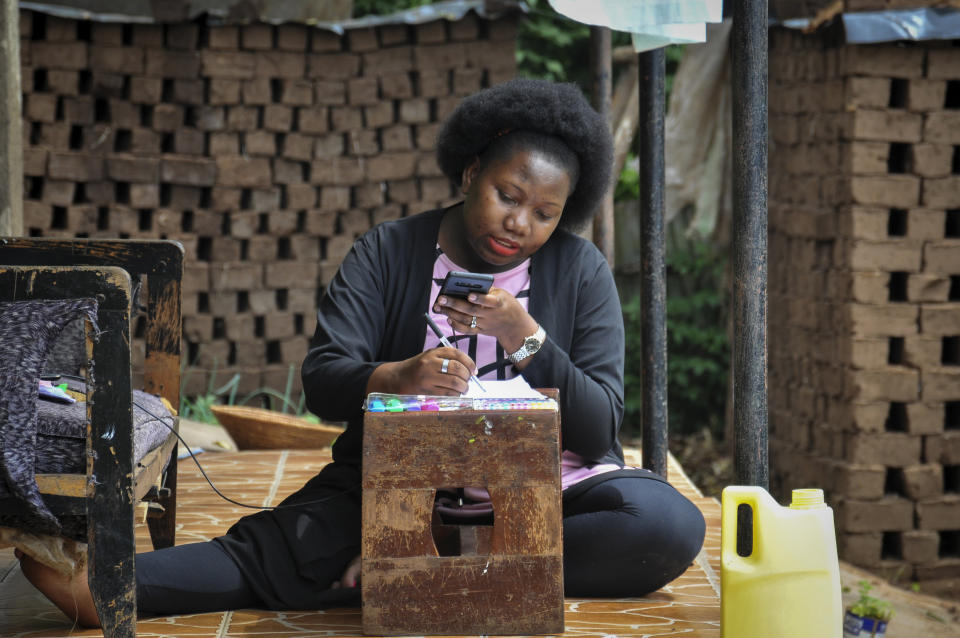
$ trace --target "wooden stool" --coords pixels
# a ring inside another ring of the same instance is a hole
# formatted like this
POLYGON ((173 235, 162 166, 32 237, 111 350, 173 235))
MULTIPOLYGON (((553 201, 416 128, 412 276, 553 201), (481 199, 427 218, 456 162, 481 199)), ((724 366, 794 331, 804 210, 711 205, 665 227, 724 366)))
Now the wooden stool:
POLYGON ((368 635, 507 634, 563 634, 562 518, 560 480, 559 412, 552 410, 515 410, 419 412, 368 412, 364 419, 362 543, 363 632, 368 635), (493 525, 442 525, 433 510, 436 488, 484 487, 489 491, 494 511, 493 525))

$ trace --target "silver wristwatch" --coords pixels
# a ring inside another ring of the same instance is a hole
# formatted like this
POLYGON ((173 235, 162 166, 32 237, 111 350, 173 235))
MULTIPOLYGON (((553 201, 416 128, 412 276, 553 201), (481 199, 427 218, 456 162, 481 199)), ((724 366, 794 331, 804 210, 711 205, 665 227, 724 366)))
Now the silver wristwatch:
POLYGON ((521 347, 517 351, 507 356, 512 363, 516 364, 539 351, 545 340, 546 336, 544 328, 539 324, 535 333, 525 338, 521 347))

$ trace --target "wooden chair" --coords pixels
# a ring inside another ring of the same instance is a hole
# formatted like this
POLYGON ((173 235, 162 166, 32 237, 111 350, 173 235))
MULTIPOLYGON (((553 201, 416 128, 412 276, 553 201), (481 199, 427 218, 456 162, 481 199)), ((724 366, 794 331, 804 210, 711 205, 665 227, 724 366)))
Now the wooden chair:
MULTIPOLYGON (((87 337, 87 351, 95 372, 87 387, 88 407, 87 474, 36 475, 43 501, 56 514, 86 514, 89 583, 106 638, 134 637, 136 633, 136 607, 134 565, 135 544, 134 531, 135 506, 142 498, 155 501, 151 511, 163 511, 147 520, 154 548, 173 546, 175 534, 177 457, 177 438, 171 433, 162 444, 134 465, 130 317, 141 275, 146 279, 146 349, 143 376, 146 391, 164 397, 178 408, 181 346, 181 282, 184 250, 178 243, 168 241, 0 239, 0 300, 96 298, 99 303, 97 318, 100 334, 96 340, 87 337), (162 488, 155 489, 162 473, 162 488)), ((0 500, 0 511, 15 512, 18 505, 15 498, 0 500)))
POLYGON ((560 471, 559 413, 554 410, 468 410, 445 412, 368 412, 364 418, 362 544, 363 631, 368 635, 394 635, 555 634, 564 632, 560 471), (494 509, 492 525, 441 525, 434 515, 434 498, 438 488, 481 487, 488 489, 494 509))

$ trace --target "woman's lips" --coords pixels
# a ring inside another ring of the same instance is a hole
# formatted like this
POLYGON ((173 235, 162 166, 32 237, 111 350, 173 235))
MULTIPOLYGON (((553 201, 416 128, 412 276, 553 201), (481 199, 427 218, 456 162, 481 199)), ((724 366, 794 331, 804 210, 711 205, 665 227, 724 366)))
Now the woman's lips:
POLYGON ((492 236, 487 239, 488 247, 495 253, 502 256, 512 256, 519 252, 520 249, 518 245, 507 240, 498 239, 492 236))

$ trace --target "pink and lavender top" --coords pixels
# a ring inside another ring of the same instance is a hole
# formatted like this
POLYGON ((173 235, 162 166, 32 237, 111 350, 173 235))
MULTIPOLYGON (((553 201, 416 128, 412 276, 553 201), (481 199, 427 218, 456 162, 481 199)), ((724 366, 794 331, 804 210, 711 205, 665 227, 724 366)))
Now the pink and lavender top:
MULTIPOLYGON (((445 315, 433 313, 433 304, 439 293, 440 286, 450 270, 465 270, 453 262, 437 247, 437 257, 434 263, 428 312, 450 342, 473 359, 477 365, 479 378, 504 380, 516 376, 518 372, 507 358, 507 354, 494 337, 483 335, 467 335, 456 333, 449 324, 445 315)), ((561 481, 563 489, 590 477, 622 468, 614 464, 601 464, 589 465, 577 454, 564 449, 561 459, 561 481)), ((530 289, 530 258, 509 270, 494 274, 493 286, 505 290, 515 297, 524 309, 528 309, 530 289)), ((439 340, 432 330, 425 329, 424 351, 440 346, 439 340)))

